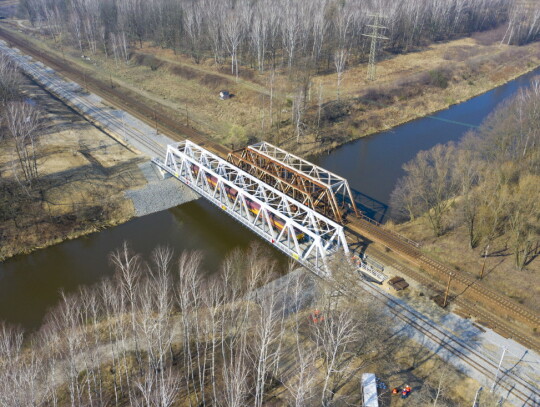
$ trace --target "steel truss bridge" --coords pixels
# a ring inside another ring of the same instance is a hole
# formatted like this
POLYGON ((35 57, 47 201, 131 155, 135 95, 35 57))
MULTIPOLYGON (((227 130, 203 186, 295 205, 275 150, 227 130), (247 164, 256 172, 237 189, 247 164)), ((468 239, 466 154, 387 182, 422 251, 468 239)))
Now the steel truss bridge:
MULTIPOLYGON (((190 141, 185 141, 168 146, 164 160, 157 158, 152 161, 165 173, 175 177, 277 248, 304 266, 322 277, 330 275, 329 258, 339 252, 350 258, 350 253, 342 225, 325 216, 283 191, 265 182, 248 172, 190 141)), ((332 179, 327 178, 330 173, 324 172, 320 176, 325 178, 330 187, 332 179)))
POLYGON ((262 142, 231 152, 228 156, 228 161, 272 186, 299 201, 314 210, 339 223, 344 223, 346 215, 350 212, 358 216, 358 211, 349 186, 347 180, 327 170, 266 142, 262 142))

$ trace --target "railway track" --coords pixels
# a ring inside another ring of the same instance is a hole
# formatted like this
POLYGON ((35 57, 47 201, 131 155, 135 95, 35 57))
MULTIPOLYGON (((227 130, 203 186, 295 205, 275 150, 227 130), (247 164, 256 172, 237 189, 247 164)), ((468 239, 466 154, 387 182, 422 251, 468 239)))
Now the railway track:
MULTIPOLYGON (((103 128, 106 132, 112 132, 117 136, 123 135, 124 137, 128 136, 144 146, 148 150, 157 155, 161 155, 166 147, 144 136, 144 134, 126 125, 121 119, 106 111, 101 107, 97 107, 85 98, 86 95, 79 89, 75 88, 68 83, 38 67, 35 64, 28 61, 21 55, 16 53, 8 48, 3 51, 10 53, 11 57, 16 61, 25 74, 45 88, 49 93, 58 98, 99 127, 103 128)), ((6 46, 0 45, 0 50, 6 46)))
MULTIPOLYGON (((452 298, 452 302, 458 306, 469 315, 473 315, 485 326, 498 332, 503 337, 516 339, 519 342, 530 349, 534 349, 538 344, 526 336, 512 330, 505 325, 501 323, 500 319, 496 317, 491 313, 479 307, 480 304, 464 300, 460 296, 452 298)), ((390 256, 378 251, 375 256, 385 264, 394 268, 405 275, 409 276, 423 286, 440 293, 444 292, 444 286, 441 284, 437 284, 417 271, 398 262, 390 256)))
POLYGON ((84 83, 87 90, 99 96, 117 108, 123 110, 153 127, 157 124, 158 130, 175 140, 180 141, 187 138, 224 157, 228 154, 229 150, 221 145, 210 140, 207 136, 193 128, 183 125, 177 121, 175 112, 148 100, 141 100, 142 96, 134 96, 131 92, 117 84, 112 89, 110 82, 101 80, 88 75, 84 70, 65 60, 52 54, 44 52, 29 42, 13 34, 5 29, 0 28, 0 35, 8 44, 16 47, 28 55, 50 67, 59 73, 75 82, 84 83))
MULTIPOLYGON (((417 248, 400 239, 395 235, 386 231, 382 227, 376 226, 362 219, 356 219, 346 226, 354 232, 383 245, 416 265, 425 271, 439 283, 437 289, 446 284, 449 278, 452 278, 451 292, 458 304, 471 314, 491 323, 491 328, 503 335, 514 339, 533 350, 540 351, 540 340, 532 333, 540 324, 540 319, 529 310, 492 291, 476 280, 456 270, 453 270, 430 258, 424 254, 417 248), (519 324, 525 324, 527 328, 520 327, 519 324)), ((412 278, 428 286, 434 286, 431 281, 420 273, 401 266, 401 271, 412 278)), ((385 255, 387 261, 395 267, 400 269, 396 262, 385 255)))
MULTIPOLYGON (((471 346, 452 334, 446 331, 420 314, 403 305, 391 295, 381 289, 351 275, 348 275, 345 280, 338 283, 340 291, 349 296, 358 297, 358 289, 362 290, 389 307, 391 313, 396 317, 445 349, 471 368, 489 378, 493 378, 498 368, 498 362, 490 359, 471 346)), ((540 400, 540 389, 534 384, 522 378, 511 370, 503 373, 497 381, 498 386, 514 396, 520 402, 522 407, 538 407, 540 400)))

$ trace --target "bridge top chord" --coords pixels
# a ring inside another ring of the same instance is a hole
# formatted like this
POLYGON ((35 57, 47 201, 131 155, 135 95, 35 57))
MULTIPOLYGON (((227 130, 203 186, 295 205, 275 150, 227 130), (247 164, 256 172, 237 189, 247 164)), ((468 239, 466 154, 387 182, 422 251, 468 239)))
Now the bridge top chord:
POLYGON ((247 165, 251 170, 253 165, 257 166, 255 173, 259 178, 263 175, 260 171, 264 171, 264 179, 269 182, 268 176, 274 177, 272 184, 288 193, 298 191, 304 194, 310 194, 311 198, 305 200, 307 205, 340 223, 343 223, 343 213, 345 208, 351 209, 358 216, 358 211, 348 183, 346 179, 336 174, 286 151, 267 142, 261 142, 229 154, 229 161, 243 168, 247 165), (281 181, 276 182, 275 178, 281 181))
POLYGON ((267 142, 261 142, 248 146, 247 148, 258 152, 285 165, 291 169, 298 171, 310 177, 315 181, 322 183, 335 190, 343 185, 348 183, 346 179, 319 166, 286 151, 267 142))

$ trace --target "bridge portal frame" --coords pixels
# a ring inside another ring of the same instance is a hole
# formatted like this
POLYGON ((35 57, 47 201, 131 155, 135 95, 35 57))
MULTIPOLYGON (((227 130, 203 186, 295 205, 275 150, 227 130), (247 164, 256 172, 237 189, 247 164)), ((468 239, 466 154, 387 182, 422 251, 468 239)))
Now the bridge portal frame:
POLYGON ((187 140, 176 144, 168 146, 164 161, 156 158, 151 161, 161 169, 182 182, 280 250, 323 278, 331 274, 327 258, 341 250, 348 258, 349 250, 344 232, 343 226, 327 218, 310 208, 207 150, 187 140), (275 226, 280 223, 281 228, 275 226), (254 210, 257 205, 260 209, 254 210))

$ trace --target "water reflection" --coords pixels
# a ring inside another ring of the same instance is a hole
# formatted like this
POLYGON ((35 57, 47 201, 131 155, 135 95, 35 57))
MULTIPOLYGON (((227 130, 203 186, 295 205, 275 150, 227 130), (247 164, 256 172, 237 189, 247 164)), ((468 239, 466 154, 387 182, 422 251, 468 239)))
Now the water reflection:
MULTIPOLYGON (((170 246, 177 254, 185 250, 204 250, 203 269, 205 273, 216 273, 225 257, 235 249, 246 250, 254 240, 258 240, 255 235, 218 209, 201 199, 173 209, 139 218, 113 228, 37 251, 32 254, 14 257, 0 264, 0 320, 20 324, 29 330, 38 327, 48 308, 58 303, 60 289, 70 292, 76 290, 78 286, 97 283, 102 278, 112 275, 113 270, 108 261, 108 254, 128 241, 133 250, 148 258, 154 248, 160 245, 170 246)), ((267 246, 272 256, 278 260, 280 265, 285 269, 288 259, 280 252, 267 246)))
POLYGON ((531 79, 540 74, 540 68, 511 82, 475 98, 428 117, 416 120, 387 131, 351 142, 336 149, 328 154, 324 154, 311 158, 315 163, 348 179, 351 187, 362 195, 376 202, 387 204, 397 179, 403 175, 402 165, 412 159, 418 151, 430 149, 436 144, 459 140, 466 133, 481 124, 499 103, 511 96, 521 87, 530 85, 531 79))

